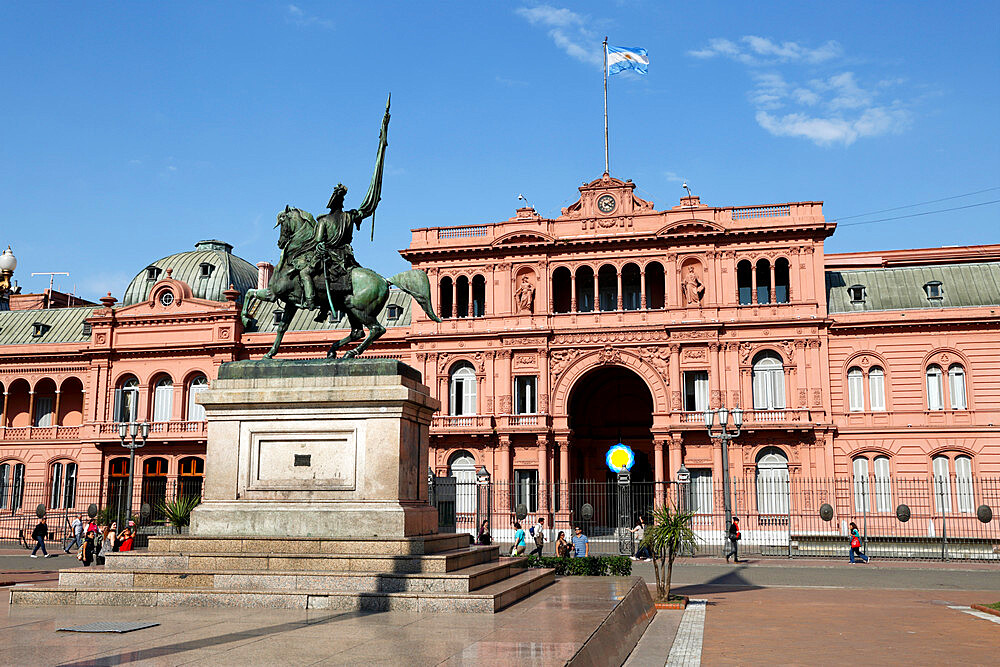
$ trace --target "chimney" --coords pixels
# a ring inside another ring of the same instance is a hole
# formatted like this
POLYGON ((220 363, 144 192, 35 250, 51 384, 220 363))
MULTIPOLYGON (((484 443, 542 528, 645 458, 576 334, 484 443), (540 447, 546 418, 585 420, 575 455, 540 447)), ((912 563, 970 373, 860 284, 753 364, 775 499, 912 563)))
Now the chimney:
POLYGON ((257 263, 258 273, 258 278, 257 289, 265 289, 267 288, 273 274, 274 267, 271 263, 264 261, 257 263))

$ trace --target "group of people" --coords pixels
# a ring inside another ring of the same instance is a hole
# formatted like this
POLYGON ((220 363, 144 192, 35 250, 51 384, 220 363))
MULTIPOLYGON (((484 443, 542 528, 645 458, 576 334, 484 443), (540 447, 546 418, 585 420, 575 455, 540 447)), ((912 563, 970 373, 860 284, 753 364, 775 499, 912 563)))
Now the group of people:
MULTIPOLYGON (((118 533, 117 521, 100 528, 93 519, 85 520, 84 515, 78 515, 71 524, 72 539, 63 549, 68 555, 75 546, 77 548, 76 555, 85 567, 95 563, 103 566, 106 553, 125 552, 132 550, 135 536, 135 521, 129 521, 125 529, 118 533)), ((40 549, 44 558, 53 557, 57 554, 48 554, 45 545, 45 540, 49 534, 49 529, 43 516, 32 532, 32 537, 36 543, 30 556, 37 559, 37 553, 40 549)))
MULTIPOLYGON (((520 521, 515 521, 513 525, 515 530, 514 538, 510 553, 511 556, 536 555, 542 555, 545 544, 549 541, 546 536, 545 517, 540 517, 526 531, 520 521), (529 537, 535 547, 529 552, 527 550, 529 537)), ((559 531, 555 543, 555 554, 559 557, 585 557, 590 555, 589 539, 583 532, 581 526, 574 526, 574 534, 570 540, 566 539, 565 531, 559 531)), ((492 537, 489 528, 489 519, 482 521, 477 534, 476 543, 482 545, 488 545, 492 543, 492 537)))

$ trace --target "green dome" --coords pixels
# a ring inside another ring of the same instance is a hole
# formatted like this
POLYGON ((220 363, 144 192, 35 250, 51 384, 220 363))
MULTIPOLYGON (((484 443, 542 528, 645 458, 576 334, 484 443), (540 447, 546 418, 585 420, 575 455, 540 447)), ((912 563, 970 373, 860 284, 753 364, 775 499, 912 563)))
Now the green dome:
POLYGON ((205 240, 197 243, 194 251, 177 253, 153 262, 145 268, 131 281, 124 294, 121 304, 126 306, 146 301, 153 286, 159 281, 167 277, 167 269, 171 269, 171 278, 185 282, 190 286, 195 297, 209 300, 226 301, 223 291, 231 285, 243 295, 250 289, 256 288, 258 271, 256 267, 245 260, 232 254, 233 247, 229 244, 218 240, 205 240))

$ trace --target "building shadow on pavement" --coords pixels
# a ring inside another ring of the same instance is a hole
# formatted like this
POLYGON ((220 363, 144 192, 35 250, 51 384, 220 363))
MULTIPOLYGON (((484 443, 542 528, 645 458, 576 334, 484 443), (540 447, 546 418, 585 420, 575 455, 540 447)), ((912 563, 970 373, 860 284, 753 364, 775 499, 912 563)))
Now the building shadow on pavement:
POLYGON ((765 587, 750 583, 741 573, 748 567, 744 565, 738 565, 733 569, 707 581, 696 584, 684 585, 671 588, 671 593, 691 597, 707 593, 716 593, 735 592, 751 590, 758 590, 765 587))
POLYGON ((144 661, 244 640, 263 638, 309 626, 376 615, 381 612, 358 612, 346 611, 321 617, 283 623, 275 625, 233 632, 221 635, 132 651, 127 651, 117 654, 83 659, 72 662, 61 663, 59 667, 108 667, 144 661))

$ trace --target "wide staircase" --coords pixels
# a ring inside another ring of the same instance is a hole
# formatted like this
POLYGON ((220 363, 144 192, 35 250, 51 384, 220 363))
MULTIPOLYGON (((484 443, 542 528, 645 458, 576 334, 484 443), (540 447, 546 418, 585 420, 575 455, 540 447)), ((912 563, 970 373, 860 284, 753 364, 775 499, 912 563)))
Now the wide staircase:
POLYGON ((524 559, 499 557, 499 546, 472 545, 469 534, 439 534, 412 538, 361 539, 169 536, 150 536, 148 550, 108 554, 105 567, 81 567, 60 571, 58 586, 17 587, 11 591, 11 603, 23 605, 62 604, 124 606, 199 606, 321 609, 363 611, 444 611, 494 613, 555 581, 552 569, 526 569, 524 559))

